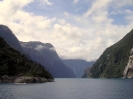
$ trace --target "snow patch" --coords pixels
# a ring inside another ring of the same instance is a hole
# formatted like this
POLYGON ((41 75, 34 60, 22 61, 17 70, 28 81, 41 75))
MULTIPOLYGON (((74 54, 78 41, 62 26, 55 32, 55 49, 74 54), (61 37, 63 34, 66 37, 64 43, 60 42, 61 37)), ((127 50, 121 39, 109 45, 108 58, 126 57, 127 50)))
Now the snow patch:
POLYGON ((36 45, 38 46, 34 49, 40 51, 48 47, 40 45, 39 45, 36 45))
POLYGON ((53 47, 49 49, 52 51, 55 51, 55 48, 53 47))

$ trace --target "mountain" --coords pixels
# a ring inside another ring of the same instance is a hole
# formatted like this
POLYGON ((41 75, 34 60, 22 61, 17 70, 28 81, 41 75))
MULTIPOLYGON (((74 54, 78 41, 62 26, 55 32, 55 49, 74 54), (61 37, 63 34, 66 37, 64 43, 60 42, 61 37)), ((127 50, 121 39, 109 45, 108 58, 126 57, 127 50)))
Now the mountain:
POLYGON ((94 61, 88 62, 84 60, 78 59, 62 59, 62 62, 67 66, 72 69, 78 78, 82 77, 82 76, 84 73, 85 68, 93 65, 94 63, 94 61))
POLYGON ((9 45, 23 54, 27 55, 25 56, 30 59, 30 57, 25 53, 24 52, 22 49, 20 43, 19 45, 19 40, 17 38, 13 33, 8 27, 4 25, 0 25, 0 37, 4 38, 4 39, 9 45))
POLYGON ((19 40, 17 38, 7 26, 1 25, 0 26, 0 35, 3 39, 4 37, 4 39, 10 46, 19 51, 22 53, 23 51, 19 43, 19 40))
POLYGON ((23 55, 18 51, 14 49, 6 43, 4 39, 0 37, 0 82, 1 82, 2 77, 6 77, 8 78, 7 76, 16 77, 21 75, 21 76, 42 77, 49 79, 53 79, 53 76, 47 71, 45 69, 41 64, 38 64, 30 60, 29 60, 23 55), (5 74, 6 76, 4 76, 5 74))
MULTIPOLYGON (((7 26, 4 26, 4 25, 0 25, 0 37, 4 38, 4 39, 12 47, 22 53, 21 54, 24 54, 28 59, 31 59, 31 57, 30 56, 32 56, 32 60, 34 60, 36 62, 40 63, 40 61, 42 61, 44 67, 45 66, 44 64, 46 64, 46 66, 49 71, 52 72, 55 75, 55 77, 76 77, 75 74, 73 72, 70 68, 67 68, 61 61, 58 57, 57 53, 55 52, 54 54, 52 50, 54 50, 54 49, 51 49, 52 48, 54 47, 51 44, 48 43, 46 45, 48 47, 48 50, 50 48, 50 50, 49 51, 47 50, 46 52, 42 52, 45 53, 45 61, 43 59, 40 59, 40 60, 36 59, 37 57, 35 56, 35 57, 33 57, 35 54, 31 55, 31 53, 28 53, 33 51, 34 52, 32 48, 32 51, 29 51, 29 48, 27 48, 27 49, 25 48, 22 49, 21 45, 20 44, 19 40, 17 38, 7 26), (27 49, 28 49, 29 52, 25 52, 25 51, 23 51, 23 49, 26 49, 26 51, 27 51, 27 49), (49 59, 46 59, 46 58, 49 58, 49 59), (54 66, 53 68, 52 66, 54 66), (60 70, 59 72, 58 70, 60 70), (60 68, 60 69, 57 69, 60 68), (47 55, 49 55, 47 56, 47 55), (44 63, 44 62, 46 62, 44 63), (53 70, 53 69, 55 69, 53 70), (47 53, 48 52, 48 53, 47 53), (29 55, 30 54, 30 55, 29 55), (35 58, 35 59, 34 59, 35 58), (52 63, 51 63, 52 62, 52 63)), ((40 56, 38 56, 38 58, 41 58, 43 55, 40 53, 40 51, 38 51, 39 54, 38 55, 40 54, 40 56)), ((36 50, 39 50, 41 46, 38 47, 39 49, 36 49, 36 50)), ((34 45, 31 46, 34 47, 34 45)), ((37 54, 36 55, 37 55, 37 54)), ((44 57, 43 58, 44 58, 44 57)))
POLYGON ((41 63, 55 78, 75 78, 76 76, 73 71, 64 64, 61 60, 56 52, 55 48, 54 47, 54 46, 49 43, 35 42, 20 42, 22 49, 28 54, 29 54, 32 60, 38 63, 41 63))
POLYGON ((131 62, 130 67, 129 69, 128 62, 131 60, 129 59, 130 57, 132 61, 132 52, 130 55, 130 52, 133 47, 133 30, 132 30, 126 35, 119 41, 115 44, 107 48, 100 57, 95 63, 90 70, 90 75, 87 76, 95 78, 102 78, 100 77, 107 78, 119 78, 124 76, 124 74, 129 76, 130 75, 130 79, 132 76, 129 74, 132 74, 133 73, 132 69, 133 65, 131 62), (127 69, 127 70, 124 69, 128 68, 127 69), (124 73, 125 72, 127 73, 124 73))

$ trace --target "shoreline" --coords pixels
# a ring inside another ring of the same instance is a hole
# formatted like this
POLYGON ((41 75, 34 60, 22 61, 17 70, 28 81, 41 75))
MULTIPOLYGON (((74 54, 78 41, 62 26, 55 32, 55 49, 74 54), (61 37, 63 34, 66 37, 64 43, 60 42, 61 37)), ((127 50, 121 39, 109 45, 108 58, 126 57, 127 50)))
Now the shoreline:
POLYGON ((12 77, 6 75, 2 75, 4 76, 0 77, 0 83, 12 83, 16 84, 14 83, 20 84, 24 84, 37 83, 43 83, 50 82, 54 82, 54 79, 47 79, 43 77, 37 77, 23 76, 16 77, 12 76, 12 77))

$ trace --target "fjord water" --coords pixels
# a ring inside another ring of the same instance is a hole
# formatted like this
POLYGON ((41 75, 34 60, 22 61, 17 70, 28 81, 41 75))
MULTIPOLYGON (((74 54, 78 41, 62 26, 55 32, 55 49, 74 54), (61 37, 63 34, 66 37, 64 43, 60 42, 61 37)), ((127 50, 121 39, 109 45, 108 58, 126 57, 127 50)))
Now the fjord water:
POLYGON ((133 79, 55 79, 55 82, 40 84, 0 84, 0 99, 133 99, 133 79))

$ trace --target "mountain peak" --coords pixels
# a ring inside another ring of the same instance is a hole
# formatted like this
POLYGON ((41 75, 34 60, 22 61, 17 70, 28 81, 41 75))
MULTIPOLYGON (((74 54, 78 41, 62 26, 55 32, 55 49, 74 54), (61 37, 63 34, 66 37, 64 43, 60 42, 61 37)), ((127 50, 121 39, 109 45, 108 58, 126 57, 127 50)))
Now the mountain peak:
POLYGON ((49 43, 44 43, 36 41, 31 41, 29 42, 20 42, 21 45, 23 49, 26 53, 29 53, 32 60, 38 62, 36 63, 41 63, 53 76, 57 78, 62 77, 60 78, 76 77, 76 76, 73 71, 64 64, 60 59, 53 45, 49 43))
POLYGON ((19 51, 22 53, 23 53, 22 49, 19 43, 19 41, 15 35, 13 33, 8 27, 4 25, 0 25, 0 35, 3 39, 4 37, 4 39, 10 46, 19 51))
POLYGON ((4 33, 2 34, 6 34, 10 32, 5 32, 3 31, 10 31, 11 34, 13 34, 11 30, 6 26, 4 25, 0 25, 0 32, 4 32, 4 33))
POLYGON ((8 29, 6 28, 10 29, 8 27, 4 25, 0 24, 0 28, 4 29, 8 29))

